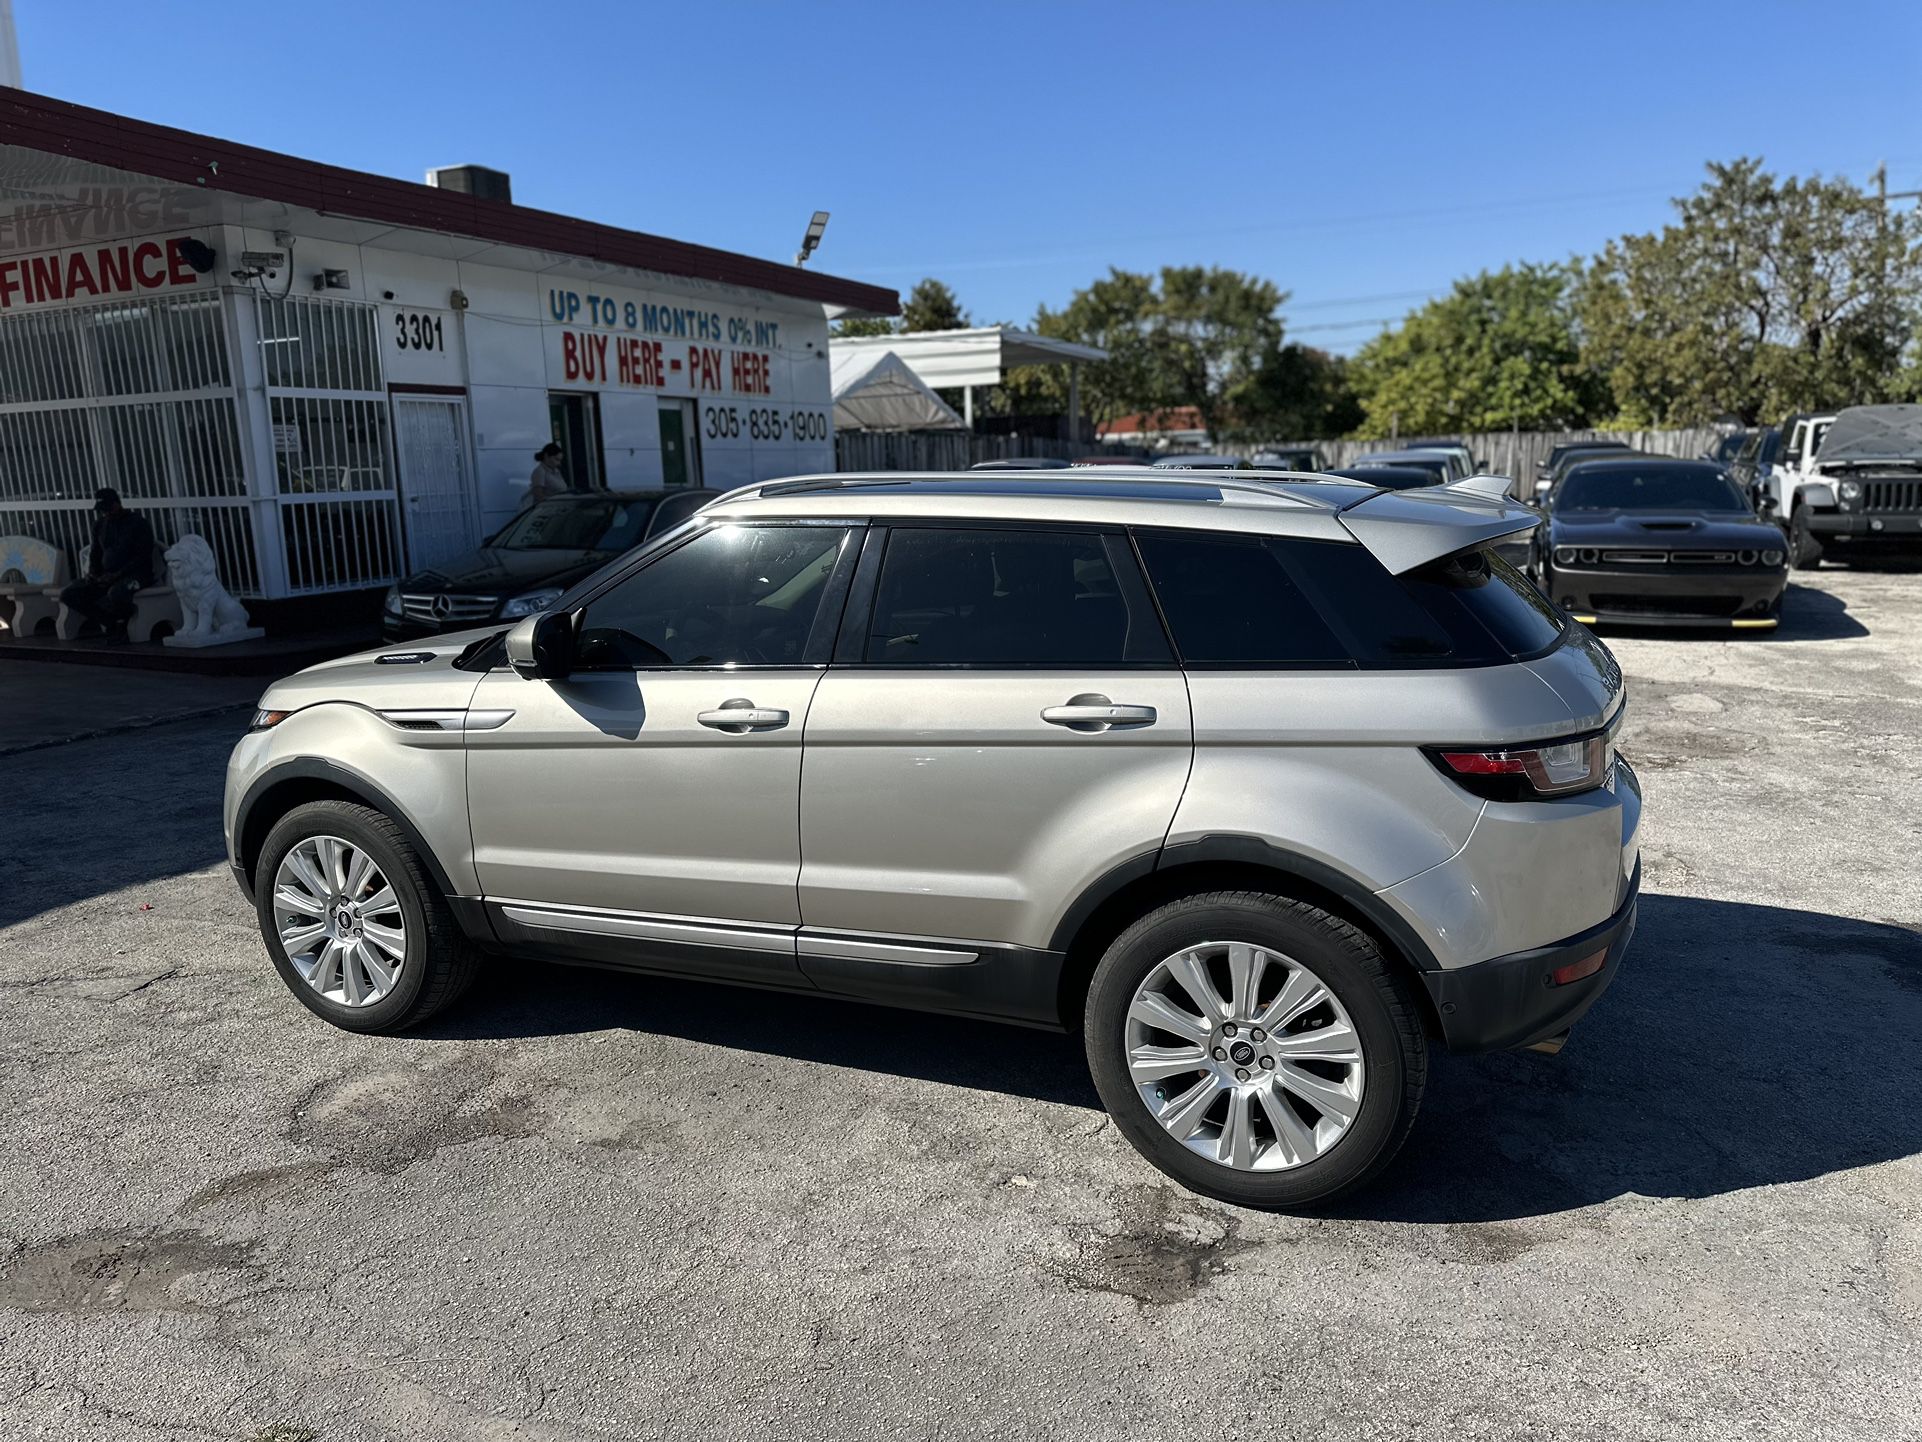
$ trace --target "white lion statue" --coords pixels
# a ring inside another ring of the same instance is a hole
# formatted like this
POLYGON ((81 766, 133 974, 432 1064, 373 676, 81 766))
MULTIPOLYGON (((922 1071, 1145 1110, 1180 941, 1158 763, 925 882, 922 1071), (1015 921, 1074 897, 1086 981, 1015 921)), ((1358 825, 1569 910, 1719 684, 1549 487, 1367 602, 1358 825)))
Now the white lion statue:
POLYGON ((215 556, 209 544, 197 534, 186 534, 164 552, 170 583, 180 604, 182 615, 181 634, 203 637, 247 630, 250 622, 244 607, 225 590, 218 577, 215 556))

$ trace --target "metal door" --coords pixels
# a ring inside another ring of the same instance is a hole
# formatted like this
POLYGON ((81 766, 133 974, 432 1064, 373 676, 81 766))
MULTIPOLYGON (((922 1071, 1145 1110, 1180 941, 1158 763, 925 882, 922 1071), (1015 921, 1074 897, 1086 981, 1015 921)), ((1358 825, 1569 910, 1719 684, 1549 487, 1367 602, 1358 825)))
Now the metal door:
POLYGON ((689 400, 664 400, 660 403, 659 420, 664 485, 671 488, 698 487, 702 484, 695 405, 689 400))
POLYGON ((476 540, 472 508, 473 496, 467 452, 464 400, 456 397, 397 397, 393 404, 409 570, 423 570, 472 548, 476 540))

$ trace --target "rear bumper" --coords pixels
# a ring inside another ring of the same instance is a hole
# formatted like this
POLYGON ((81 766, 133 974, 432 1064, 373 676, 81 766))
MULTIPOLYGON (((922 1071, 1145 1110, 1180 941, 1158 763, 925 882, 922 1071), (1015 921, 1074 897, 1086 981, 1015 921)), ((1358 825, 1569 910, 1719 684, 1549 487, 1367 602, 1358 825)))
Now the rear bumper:
POLYGON ((1685 626, 1772 624, 1787 582, 1787 569, 1756 567, 1691 574, 1651 568, 1603 570, 1549 570, 1544 587, 1553 599, 1583 623, 1685 626))
POLYGON ((1560 1033, 1582 1017, 1613 981, 1634 931, 1641 873, 1638 862, 1617 911, 1597 927, 1550 945, 1464 967, 1424 973, 1422 978, 1441 1020, 1445 1042, 1451 1051, 1478 1052, 1524 1047, 1560 1033), (1562 986, 1553 984, 1553 971, 1592 956, 1599 951, 1607 953, 1600 971, 1562 986))

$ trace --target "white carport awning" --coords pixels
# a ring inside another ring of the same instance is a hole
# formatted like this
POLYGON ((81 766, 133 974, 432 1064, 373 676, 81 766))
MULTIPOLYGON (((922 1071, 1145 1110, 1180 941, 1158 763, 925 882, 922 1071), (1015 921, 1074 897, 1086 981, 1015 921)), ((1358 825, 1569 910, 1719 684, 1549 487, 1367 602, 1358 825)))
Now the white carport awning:
POLYGON ((831 383, 835 425, 838 429, 888 431, 965 429, 964 419, 931 390, 892 350, 864 348, 857 352, 843 349, 844 341, 831 342, 831 383))
POLYGON ((1003 325, 956 330, 917 332, 887 336, 831 339, 831 351, 838 367, 840 355, 894 353, 931 388, 946 389, 1000 384, 1009 368, 1033 365, 1060 364, 1078 365, 1106 360, 1108 353, 1101 348, 1050 338, 1003 325))

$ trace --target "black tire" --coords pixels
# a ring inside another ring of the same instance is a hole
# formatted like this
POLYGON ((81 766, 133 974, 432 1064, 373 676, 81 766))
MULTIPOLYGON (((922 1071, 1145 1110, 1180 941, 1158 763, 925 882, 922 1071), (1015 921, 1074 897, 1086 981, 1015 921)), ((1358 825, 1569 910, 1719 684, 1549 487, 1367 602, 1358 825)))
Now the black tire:
POLYGON ((1788 549, 1791 568, 1797 570, 1818 570, 1823 556, 1823 548, 1810 528, 1808 508, 1798 505, 1792 515, 1789 531, 1788 549))
POLYGON ((392 1034, 417 1026, 455 1001, 471 985, 481 954, 460 929, 439 890, 404 833, 382 812, 348 802, 327 799, 298 806, 281 818, 269 832, 254 872, 257 916, 269 955, 287 987, 304 1006, 338 1028, 361 1033, 392 1034), (369 853, 394 889, 406 927, 406 945, 399 976, 388 995, 370 1005, 351 1007, 319 994, 295 969, 279 938, 272 909, 273 881, 286 854, 301 841, 317 835, 334 835, 369 853))
POLYGON ((1191 1190, 1237 1205, 1273 1209, 1309 1206, 1365 1185, 1391 1162, 1412 1127, 1426 1083, 1429 1047, 1416 1001, 1407 984, 1364 932, 1321 909, 1286 897, 1256 892, 1213 892, 1173 901, 1142 917, 1112 944, 1094 972, 1085 1008, 1085 1045, 1094 1081, 1116 1126, 1153 1165, 1191 1190), (1178 1141, 1153 1117, 1128 1072, 1126 1023, 1136 991, 1159 963, 1187 947, 1220 942, 1253 942, 1305 964, 1346 1009, 1357 1033, 1366 1077, 1359 1109, 1348 1131, 1322 1155, 1283 1171, 1242 1171, 1199 1155, 1178 1141))

